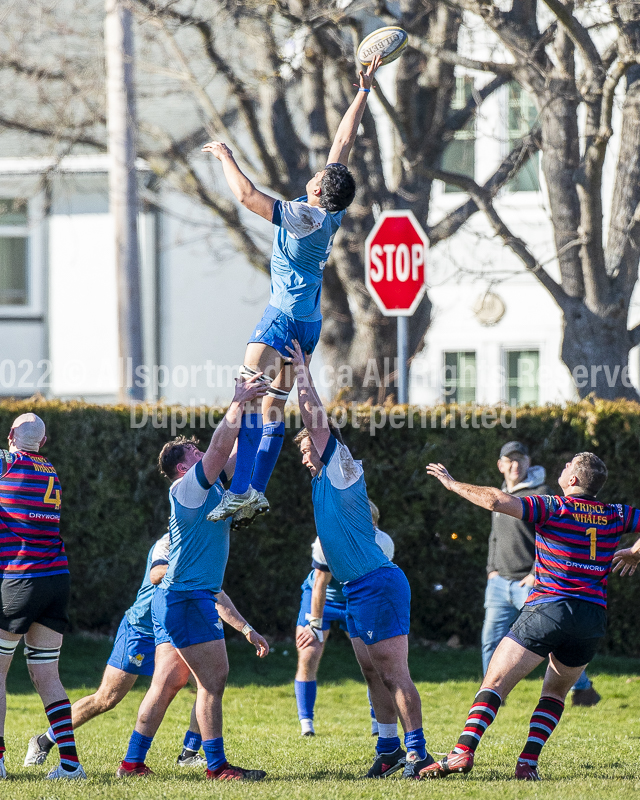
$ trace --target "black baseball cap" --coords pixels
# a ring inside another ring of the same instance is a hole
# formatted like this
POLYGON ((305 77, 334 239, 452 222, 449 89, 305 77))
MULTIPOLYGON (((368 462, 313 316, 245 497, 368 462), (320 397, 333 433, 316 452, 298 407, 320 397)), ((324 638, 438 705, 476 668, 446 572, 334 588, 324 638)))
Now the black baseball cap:
POLYGON ((500 453, 500 458, 506 457, 511 455, 515 453, 519 453, 525 456, 529 456, 529 451, 526 445, 518 441, 512 441, 507 443, 501 448, 500 453))

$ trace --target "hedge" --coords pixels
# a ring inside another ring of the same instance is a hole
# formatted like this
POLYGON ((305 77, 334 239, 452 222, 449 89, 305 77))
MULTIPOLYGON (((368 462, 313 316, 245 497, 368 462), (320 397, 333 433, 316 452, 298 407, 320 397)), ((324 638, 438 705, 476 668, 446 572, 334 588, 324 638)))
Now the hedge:
MULTIPOLYGON (((583 402, 574 405, 519 409, 514 420, 501 409, 412 409, 402 425, 403 408, 358 407, 335 419, 349 422, 342 431, 355 456, 363 460, 369 493, 381 510, 381 527, 395 539, 397 563, 405 570, 412 587, 412 634, 419 639, 443 641, 456 634, 464 645, 477 645, 482 624, 489 513, 457 498, 427 476, 424 467, 428 461, 442 461, 457 478, 478 484, 500 485, 496 462, 501 444, 516 438, 530 446, 533 463, 545 466, 551 488, 566 461, 579 451, 592 450, 606 461, 610 475, 600 499, 640 505, 640 405, 627 402, 583 402), (515 427, 490 426, 498 414, 515 427)), ((0 436, 7 434, 14 416, 32 409, 46 421, 48 441, 43 451, 52 461, 60 474, 63 497, 62 529, 72 570, 72 623, 77 628, 112 632, 135 595, 142 576, 148 547, 168 528, 168 482, 156 471, 157 454, 172 432, 162 425, 166 409, 151 409, 148 425, 131 428, 129 408, 31 400, 0 402, 0 436)), ((272 511, 245 531, 234 533, 224 587, 244 615, 261 631, 275 637, 292 636, 299 600, 299 587, 310 568, 310 545, 315 535, 308 474, 292 441, 297 422, 292 414, 283 451, 268 489, 272 511)), ((640 602, 640 579, 613 577, 610 581, 610 624, 606 647, 613 654, 640 655, 640 631, 633 612, 640 602)), ((193 431, 188 425, 183 432, 196 433, 205 445, 221 413, 220 409, 192 410, 193 431)))

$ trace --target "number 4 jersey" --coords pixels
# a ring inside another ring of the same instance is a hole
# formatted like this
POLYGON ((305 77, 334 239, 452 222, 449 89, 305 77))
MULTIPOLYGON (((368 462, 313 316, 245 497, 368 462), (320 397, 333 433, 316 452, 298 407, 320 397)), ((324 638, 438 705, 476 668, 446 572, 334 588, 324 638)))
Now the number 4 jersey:
POLYGON ((627 505, 602 503, 590 496, 556 496, 534 495, 521 498, 524 521, 536 523, 536 542, 535 585, 526 602, 530 605, 553 601, 565 597, 583 600, 607 607, 607 580, 613 557, 622 535, 628 532, 640 532, 640 510, 627 505))
POLYGON ((61 493, 59 480, 55 469, 47 459, 39 454, 25 451, 10 452, 0 449, 0 578, 31 578, 69 573, 64 544, 60 536, 61 493))

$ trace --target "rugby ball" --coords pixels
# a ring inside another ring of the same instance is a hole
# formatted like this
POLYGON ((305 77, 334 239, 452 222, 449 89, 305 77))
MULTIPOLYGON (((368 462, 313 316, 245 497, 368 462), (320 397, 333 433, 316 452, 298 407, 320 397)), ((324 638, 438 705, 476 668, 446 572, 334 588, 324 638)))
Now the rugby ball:
POLYGON ((357 50, 357 58, 364 66, 368 66, 376 55, 381 55, 383 65, 390 63, 400 57, 408 42, 408 33, 399 26, 388 26, 377 29, 362 40, 357 50))

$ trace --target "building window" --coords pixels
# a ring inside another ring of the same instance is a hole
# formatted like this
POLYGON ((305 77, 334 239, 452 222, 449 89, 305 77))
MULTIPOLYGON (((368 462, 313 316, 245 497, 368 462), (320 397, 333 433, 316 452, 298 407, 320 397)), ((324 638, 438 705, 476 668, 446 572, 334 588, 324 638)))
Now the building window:
POLYGON ((476 399, 476 353, 472 351, 444 352, 444 391, 445 401, 449 403, 463 404, 474 403, 476 399))
MULTIPOLYGON (((516 82, 508 83, 507 122, 508 127, 507 136, 509 151, 525 136, 531 131, 537 119, 538 113, 534 103, 529 94, 516 82)), ((506 187, 508 191, 516 192, 523 191, 538 191, 540 187, 539 175, 540 161, 540 155, 538 151, 524 162, 517 173, 508 183, 506 187)))
POLYGON ((27 201, 22 199, 0 199, 0 306, 25 306, 29 304, 28 236, 28 224, 27 201))
MULTIPOLYGON (((475 175, 475 114, 466 123, 460 130, 455 132, 454 139, 448 144, 443 153, 441 163, 441 168, 446 171, 463 175, 472 179, 475 175)), ((451 104, 451 111, 459 110, 465 107, 472 96, 474 84, 471 76, 457 76, 455 89, 451 104)), ((450 193, 464 191, 459 187, 453 184, 445 183, 445 192, 450 193)))
POLYGON ((506 351, 506 371, 507 395, 506 399, 509 405, 521 406, 527 404, 537 405, 539 401, 539 350, 523 350, 521 351, 506 351))

